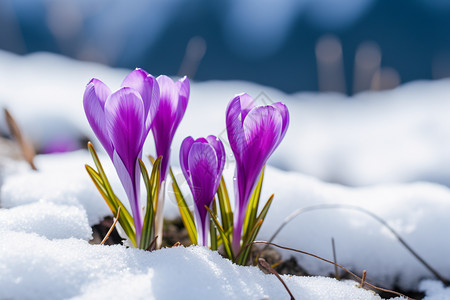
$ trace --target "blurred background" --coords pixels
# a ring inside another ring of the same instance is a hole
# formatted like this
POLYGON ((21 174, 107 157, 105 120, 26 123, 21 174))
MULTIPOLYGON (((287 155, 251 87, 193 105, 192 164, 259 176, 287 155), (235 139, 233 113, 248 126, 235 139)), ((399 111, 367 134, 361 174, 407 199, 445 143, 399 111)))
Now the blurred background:
POLYGON ((247 80, 274 87, 286 92, 309 91, 335 91, 351 95, 360 91, 388 89, 412 80, 450 77, 450 0, 277 0, 232 0, 228 1, 184 0, 137 0, 133 1, 117 0, 0 0, 0 49, 22 54, 43 51, 58 53, 81 60, 100 62, 115 67, 133 68, 139 66, 154 74, 187 75, 201 81, 213 79, 247 80))

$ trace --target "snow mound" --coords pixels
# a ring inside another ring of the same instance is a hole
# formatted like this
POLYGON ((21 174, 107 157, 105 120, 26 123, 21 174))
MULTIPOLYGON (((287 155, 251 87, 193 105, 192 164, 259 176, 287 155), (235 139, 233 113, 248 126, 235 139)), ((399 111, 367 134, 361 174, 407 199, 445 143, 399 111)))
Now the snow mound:
MULTIPOLYGON (((258 239, 267 240, 271 237, 286 217, 298 209, 321 205, 326 207, 302 213, 290 221, 273 241, 278 244, 310 252, 332 260, 331 238, 335 239, 338 263, 350 268, 361 275, 363 270, 367 270, 368 280, 385 287, 398 286, 405 289, 417 287, 420 280, 424 278, 433 278, 432 274, 419 263, 397 240, 389 230, 368 214, 349 208, 349 206, 363 209, 379 217, 389 224, 412 248, 445 277, 450 278, 450 261, 445 259, 450 251, 450 243, 446 237, 450 228, 450 220, 447 215, 450 210, 450 190, 444 186, 428 183, 403 184, 361 188, 350 188, 334 184, 324 183, 316 179, 299 174, 281 171, 274 168, 267 168, 262 195, 265 202, 273 192, 275 196, 271 208, 263 225, 258 239), (342 208, 325 208, 333 205, 342 205, 342 208)), ((299 264, 313 274, 322 275, 335 274, 333 266, 299 254, 283 251, 284 257, 295 256, 299 264)))
MULTIPOLYGON (((4 179, 3 186, 1 190, 1 206, 5 208, 9 208, 32 203, 39 201, 49 203, 69 205, 77 207, 86 211, 90 226, 97 224, 106 216, 111 214, 109 209, 99 194, 87 173, 84 167, 85 163, 93 165, 92 159, 87 151, 78 151, 72 153, 52 155, 43 155, 37 156, 36 163, 39 171, 33 171, 26 168, 23 168, 16 172, 7 174, 4 179)), ((113 180, 115 172, 109 168, 108 173, 113 180)), ((107 163, 104 165, 109 166, 106 159, 102 159, 107 163)), ((113 181, 117 187, 117 182, 113 181)), ((121 189, 117 189, 119 193, 121 189)))
POLYGON ((0 209, 0 228, 16 232, 36 233, 50 239, 75 238, 89 240, 92 238, 92 230, 87 221, 86 210, 75 206, 61 205, 43 202, 37 202, 27 205, 23 205, 9 209, 0 209))
MULTIPOLYGON (((0 235, 0 268, 2 272, 0 279, 0 298, 29 299, 106 299, 128 297, 136 299, 285 299, 289 296, 275 276, 263 274, 257 267, 243 267, 235 265, 214 252, 202 247, 178 247, 156 251, 151 253, 135 249, 128 249, 122 246, 93 246, 84 241, 74 239, 60 240, 50 240, 31 234, 2 231, 0 235)), ((333 279, 314 277, 298 277, 282 276, 294 295, 300 299, 381 299, 372 292, 357 288, 354 282, 339 282, 333 279)))
POLYGON ((420 290, 425 292, 426 296, 424 299, 429 300, 449 300, 450 298, 450 289, 449 287, 445 288, 442 282, 431 280, 425 280, 421 282, 420 287, 419 285, 420 290))

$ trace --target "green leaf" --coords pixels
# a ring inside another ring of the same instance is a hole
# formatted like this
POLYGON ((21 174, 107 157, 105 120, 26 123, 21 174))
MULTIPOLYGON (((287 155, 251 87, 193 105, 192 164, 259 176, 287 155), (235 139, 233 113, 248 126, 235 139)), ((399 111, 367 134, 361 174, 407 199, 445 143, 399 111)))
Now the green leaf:
POLYGON ((141 172, 143 177, 147 192, 147 197, 146 212, 144 218, 143 226, 139 248, 142 249, 147 249, 154 238, 154 221, 155 217, 154 204, 158 197, 159 191, 160 168, 161 166, 161 158, 158 159, 153 165, 151 177, 149 178, 148 172, 143 162, 139 158, 139 164, 141 172))
POLYGON ((90 152, 95 164, 98 171, 98 173, 108 194, 113 199, 112 195, 114 194, 112 189, 110 185, 100 161, 93 145, 91 142, 88 142, 88 148, 90 152))
POLYGON ((184 225, 187 230, 191 243, 195 245, 198 244, 197 237, 197 232, 193 216, 187 205, 187 204, 182 194, 178 184, 175 178, 171 168, 169 168, 170 175, 172 179, 172 185, 175 197, 176 198, 181 217, 184 225))
POLYGON ((154 164, 156 160, 153 156, 149 155, 146 157, 148 157, 152 165, 154 164))
POLYGON ((257 232, 262 224, 263 220, 259 220, 254 226, 253 228, 248 235, 248 239, 244 240, 235 262, 239 265, 246 265, 250 251, 252 247, 253 246, 248 244, 256 238, 257 234, 257 232))
POLYGON ((255 240, 270 207, 272 203, 274 197, 273 193, 266 203, 262 210, 260 214, 258 215, 257 220, 252 229, 248 234, 246 238, 244 240, 243 238, 243 243, 241 249, 241 250, 237 257, 237 264, 240 265, 245 265, 248 259, 250 252, 252 246, 250 244, 247 248, 246 246, 251 243, 255 240))
POLYGON ((134 223, 132 218, 128 211, 121 202, 115 195, 111 198, 107 192, 103 182, 101 180, 100 176, 93 168, 88 165, 85 165, 87 171, 92 180, 105 201, 110 209, 113 215, 117 215, 118 207, 121 206, 121 212, 119 216, 119 222, 121 226, 133 244, 136 246, 135 233, 134 223))
POLYGON ((243 240, 245 240, 248 236, 249 235, 251 230, 254 226, 257 221, 256 215, 257 215, 260 198, 263 181, 265 166, 262 169, 257 185, 255 187, 247 207, 246 215, 244 220, 243 233, 243 240))
POLYGON ((227 237, 229 238, 231 237, 228 233, 233 231, 228 229, 232 229, 233 223, 233 213, 231 209, 228 193, 225 182, 222 176, 217 192, 218 201, 221 215, 221 218, 223 226, 225 233, 227 233, 227 237))
POLYGON ((218 221, 217 218, 210 209, 210 208, 205 205, 205 207, 208 211, 213 221, 215 226, 218 230, 221 236, 222 241, 224 246, 225 251, 227 255, 230 260, 234 261, 234 255, 232 250, 230 241, 227 237, 224 231, 224 230, 218 221))
POLYGON ((153 199, 153 207, 155 212, 157 212, 159 196, 160 181, 162 157, 161 155, 157 160, 152 162, 153 166, 152 169, 152 173, 150 177, 150 189, 153 199), (154 168, 156 167, 157 169, 154 168), (157 170, 158 172, 155 171, 157 170))
MULTIPOLYGON (((214 222, 210 220, 210 234, 211 246, 211 250, 216 250, 218 249, 217 232, 215 227, 213 223, 214 222)), ((214 214, 217 215, 217 207, 215 199, 214 200, 212 204, 214 214)))
POLYGON ((93 168, 86 164, 85 167, 89 175, 100 193, 104 199, 108 206, 112 212, 116 210, 117 206, 115 202, 110 200, 110 199, 101 179, 100 176, 93 168))
POLYGON ((97 154, 93 145, 89 141, 88 147, 95 164, 97 168, 98 172, 91 167, 86 164, 86 169, 91 178, 102 196, 109 207, 113 215, 117 215, 117 211, 119 206, 121 207, 121 212, 119 218, 119 223, 126 234, 135 247, 137 246, 136 241, 136 237, 134 223, 133 219, 131 215, 120 200, 117 197, 114 193, 108 180, 105 173, 97 154))

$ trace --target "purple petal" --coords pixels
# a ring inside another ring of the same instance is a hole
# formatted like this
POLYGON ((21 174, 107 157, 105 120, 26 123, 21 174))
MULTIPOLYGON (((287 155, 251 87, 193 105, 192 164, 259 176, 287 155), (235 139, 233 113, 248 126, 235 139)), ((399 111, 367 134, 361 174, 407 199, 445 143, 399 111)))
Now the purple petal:
POLYGON ((127 87, 123 87, 111 95, 106 102, 105 108, 106 126, 113 145, 119 156, 127 169, 129 174, 134 177, 136 160, 142 148, 142 140, 144 136, 144 106, 140 95, 134 90, 127 87))
POLYGON ((138 68, 137 68, 131 72, 126 76, 121 85, 121 87, 130 87, 134 89, 139 92, 139 93, 145 89, 144 85, 144 81, 147 76, 149 75, 145 70, 138 68))
POLYGON ((202 143, 194 142, 188 156, 188 169, 189 169, 192 182, 190 187, 194 197, 195 204, 198 209, 202 219, 203 219, 207 212, 204 206, 210 206, 216 192, 214 189, 215 180, 218 173, 218 164, 215 152, 212 146, 207 143, 202 143))
POLYGON ((179 96, 176 117, 174 121, 174 131, 176 130, 184 115, 186 110, 189 98, 190 92, 190 84, 189 79, 185 76, 177 81, 175 84, 176 88, 177 86, 179 96))
MULTIPOLYGON (((147 87, 148 85, 147 93, 151 94, 150 97, 150 102, 148 110, 145 115, 146 117, 146 122, 145 124, 146 128, 146 132, 148 133, 153 124, 153 122, 158 110, 160 98, 160 91, 158 83, 155 78, 151 75, 150 75, 146 77, 147 87)), ((145 101, 144 103, 144 107, 146 105, 145 101)))
POLYGON ((162 75, 156 78, 159 86, 160 92, 160 106, 157 114, 161 114, 169 120, 171 126, 175 118, 176 113, 177 111, 179 94, 178 96, 178 89, 173 81, 168 76, 162 75))
POLYGON ((216 179, 215 188, 217 190, 221 177, 225 163, 226 159, 225 150, 223 144, 216 136, 211 135, 206 138, 207 139, 209 144, 214 148, 218 162, 218 175, 216 179))
POLYGON ((242 124, 245 119, 247 115, 250 111, 252 109, 255 107, 255 102, 253 98, 249 95, 247 93, 243 93, 236 96, 239 97, 240 101, 241 111, 241 116, 242 124))
POLYGON ((168 171, 170 158, 170 149, 173 137, 176 127, 174 127, 178 106, 178 89, 172 79, 164 75, 160 75, 157 79, 160 91, 160 98, 158 110, 154 119, 152 128, 157 156, 163 156, 161 170, 161 182, 165 179, 168 171))
POLYGON ((159 86, 155 78, 142 69, 136 69, 127 76, 122 83, 122 87, 130 87, 137 91, 141 96, 144 104, 146 120, 145 124, 147 133, 149 131, 151 126, 158 107, 160 94, 159 86))
POLYGON ((240 98, 241 97, 237 96, 231 100, 228 106, 226 113, 226 120, 227 134, 230 145, 235 156, 236 161, 239 162, 241 159, 242 152, 245 146, 245 138, 243 126, 241 119, 241 109, 240 98))
POLYGON ((278 144, 281 135, 282 125, 282 117, 276 108, 269 106, 263 106, 255 108, 249 113, 244 121, 244 129, 246 141, 246 148, 244 151, 244 156, 242 162, 245 170, 246 184, 244 196, 244 201, 247 201, 249 197, 263 166, 278 144))
POLYGON ((191 149, 193 142, 194 144, 194 139, 190 136, 185 138, 181 145, 180 150, 179 157, 180 161, 180 165, 185 178, 189 182, 191 181, 188 163, 188 158, 189 152, 191 149))
POLYGON ((97 79, 92 79, 86 87, 83 99, 84 110, 89 123, 95 134, 103 146, 110 157, 112 157, 113 147, 110 140, 105 124, 106 125, 104 108, 106 100, 111 93, 110 89, 102 82, 97 79))
POLYGON ((283 125, 282 126, 282 130, 280 138, 278 142, 278 144, 281 143, 281 142, 285 135, 287 131, 287 129, 289 125, 290 120, 288 108, 287 109, 286 105, 280 102, 277 102, 271 105, 276 108, 277 108, 282 117, 283 122, 282 120, 283 125))
POLYGON ((208 246, 207 244, 210 231, 208 230, 210 229, 209 214, 203 206, 203 210, 207 212, 205 214, 201 214, 196 206, 194 206, 194 215, 197 229, 198 243, 199 245, 204 246, 208 246))

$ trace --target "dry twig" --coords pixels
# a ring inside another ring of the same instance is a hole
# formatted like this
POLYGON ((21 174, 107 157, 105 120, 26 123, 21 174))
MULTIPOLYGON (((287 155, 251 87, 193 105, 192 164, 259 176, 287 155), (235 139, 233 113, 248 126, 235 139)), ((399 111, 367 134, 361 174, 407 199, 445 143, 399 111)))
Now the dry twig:
POLYGON ((10 131, 10 133, 13 138, 19 146, 22 152, 24 159, 28 162, 30 166, 33 170, 37 170, 37 169, 34 163, 34 158, 36 154, 34 148, 29 140, 23 135, 21 130, 17 123, 11 114, 8 109, 5 108, 4 111, 6 122, 10 131))
POLYGON ((278 278, 285 288, 289 294, 291 298, 291 300, 295 300, 294 296, 293 295, 284 281, 281 277, 276 270, 274 270, 270 264, 263 258, 259 258, 258 261, 261 266, 262 267, 269 272, 273 274, 278 278))
POLYGON ((121 207, 122 206, 119 206, 117 212, 117 214, 112 225, 111 226, 106 235, 100 244, 101 245, 103 245, 107 240, 115 227, 116 224, 119 218, 121 207))

